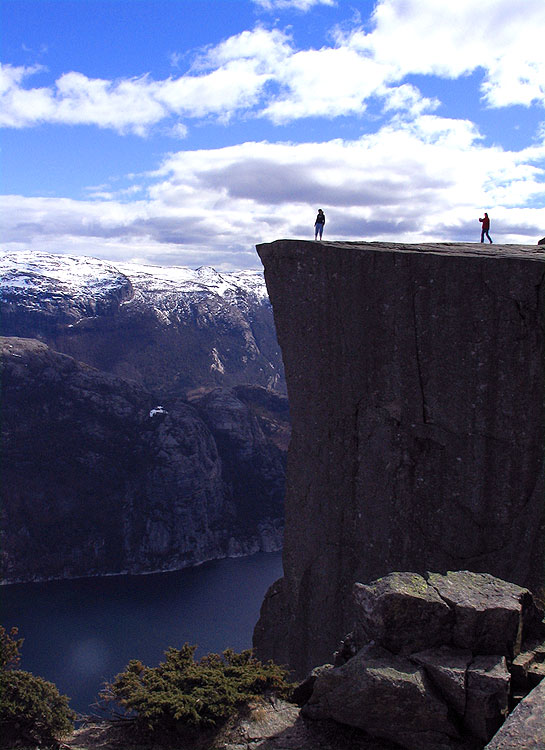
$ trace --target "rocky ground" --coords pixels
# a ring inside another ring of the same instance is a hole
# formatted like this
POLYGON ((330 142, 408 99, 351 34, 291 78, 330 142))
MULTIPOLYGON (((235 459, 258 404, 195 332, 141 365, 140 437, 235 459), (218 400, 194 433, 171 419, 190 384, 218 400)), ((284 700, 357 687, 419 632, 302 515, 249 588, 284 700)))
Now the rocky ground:
MULTIPOLYGON (((206 747, 212 750, 394 750, 394 745, 368 737, 358 730, 327 721, 319 722, 305 720, 300 714, 300 709, 296 705, 275 699, 254 704, 245 715, 228 724, 216 739, 206 747)), ((127 735, 126 728, 108 722, 98 723, 90 722, 77 729, 71 738, 64 743, 64 748, 74 750, 151 750, 151 746, 142 745, 127 735)), ((198 747, 193 742, 191 748, 182 744, 175 750, 205 750, 205 745, 198 747)), ((156 745, 152 750, 160 750, 156 745)))

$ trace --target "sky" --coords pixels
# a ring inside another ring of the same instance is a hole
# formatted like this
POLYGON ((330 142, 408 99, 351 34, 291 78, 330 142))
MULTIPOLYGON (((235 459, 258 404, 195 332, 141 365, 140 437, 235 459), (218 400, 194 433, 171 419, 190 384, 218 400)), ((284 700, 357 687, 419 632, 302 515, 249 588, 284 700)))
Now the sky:
POLYGON ((97 257, 105 260, 195 267, 209 265, 224 271, 261 267, 254 245, 285 237, 311 239, 317 208, 326 212, 325 241, 479 242, 479 217, 488 211, 493 242, 534 245, 545 233, 545 0, 374 0, 0 0, 0 136, 1 180, 0 248, 5 251, 32 250, 97 257))

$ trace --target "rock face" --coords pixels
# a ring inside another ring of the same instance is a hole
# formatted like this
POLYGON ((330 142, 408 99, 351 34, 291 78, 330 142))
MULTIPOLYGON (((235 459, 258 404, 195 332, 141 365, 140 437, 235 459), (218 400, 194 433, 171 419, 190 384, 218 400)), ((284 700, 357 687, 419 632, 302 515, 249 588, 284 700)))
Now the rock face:
POLYGON ((282 362, 263 276, 255 270, 221 274, 206 266, 197 270, 109 263, 92 258, 23 252, 0 254, 0 310, 3 334, 12 338, 3 341, 2 426, 3 456, 3 577, 7 581, 120 572, 178 568, 212 558, 280 548, 283 524, 284 468, 290 429, 282 362))
POLYGON ((258 246, 284 358, 293 430, 288 461, 284 578, 267 594, 253 640, 260 656, 289 664, 300 677, 315 665, 324 663, 349 627, 348 595, 355 581, 367 583, 394 570, 416 571, 462 569, 488 573, 537 591, 543 587, 545 534, 543 464, 545 431, 544 252, 534 246, 406 245, 383 243, 323 243, 285 240, 258 246))
POLYGON ((216 389, 191 401, 172 397, 161 401, 138 384, 99 371, 51 349, 34 339, 0 338, 2 377, 2 533, 0 576, 7 582, 128 572, 134 573, 180 568, 211 559, 282 548, 285 449, 289 432, 287 399, 257 386, 241 386, 231 389, 216 389))
MULTIPOLYGON (((448 750, 480 748, 493 737, 513 705, 531 685, 527 681, 521 694, 511 676, 513 661, 528 644, 533 644, 534 652, 544 647, 545 625, 529 591, 486 574, 458 571, 424 577, 411 573, 393 573, 369 585, 356 584, 353 593, 354 630, 345 640, 335 658, 336 667, 315 669, 312 674, 312 691, 302 710, 306 718, 334 720, 363 730, 372 736, 395 742, 409 750, 448 750), (348 641, 353 651, 347 654, 348 641)), ((534 714, 536 699, 528 697, 534 714)))

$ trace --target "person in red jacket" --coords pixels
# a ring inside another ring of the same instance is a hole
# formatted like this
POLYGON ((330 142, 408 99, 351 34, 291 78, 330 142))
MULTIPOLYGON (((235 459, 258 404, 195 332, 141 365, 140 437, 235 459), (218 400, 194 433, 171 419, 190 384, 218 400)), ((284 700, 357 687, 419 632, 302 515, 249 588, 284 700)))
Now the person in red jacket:
POLYGON ((483 243, 485 234, 491 244, 493 242, 489 234, 490 220, 486 211, 484 214, 484 218, 478 218, 482 225, 481 234, 481 238, 480 242, 483 243))

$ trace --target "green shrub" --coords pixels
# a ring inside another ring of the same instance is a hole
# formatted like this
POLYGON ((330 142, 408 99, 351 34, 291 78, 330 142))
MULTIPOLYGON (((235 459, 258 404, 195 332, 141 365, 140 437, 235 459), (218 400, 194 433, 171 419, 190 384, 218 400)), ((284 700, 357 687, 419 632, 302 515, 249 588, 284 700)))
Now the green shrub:
POLYGON ((18 629, 14 626, 8 633, 3 626, 0 626, 0 669, 9 669, 17 666, 20 660, 20 651, 24 638, 17 639, 18 629))
POLYGON ((5 748, 23 745, 57 745, 60 738, 72 731, 75 715, 68 705, 68 698, 60 694, 55 685, 25 671, 13 668, 18 662, 22 639, 16 640, 17 630, 13 629, 8 633, 0 626, 0 746, 5 748))
POLYGON ((107 684, 100 696, 107 702, 115 702, 123 711, 126 716, 132 717, 139 728, 152 733, 155 738, 164 740, 169 736, 216 729, 241 707, 264 693, 273 692, 278 695, 287 695, 291 687, 286 681, 287 671, 271 662, 264 664, 254 658, 250 650, 237 653, 229 649, 221 655, 210 654, 195 662, 194 655, 196 648, 186 643, 180 650, 171 648, 166 651, 164 661, 155 668, 146 667, 140 661, 132 660, 124 672, 116 676, 112 682, 107 684))

